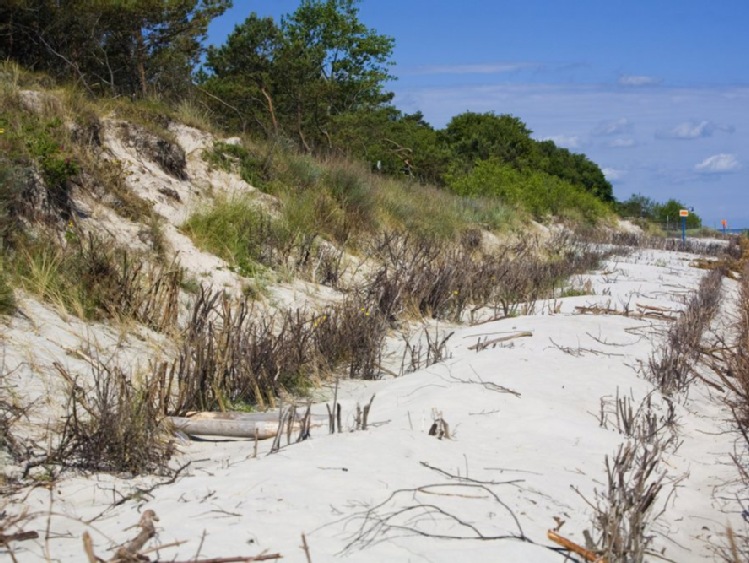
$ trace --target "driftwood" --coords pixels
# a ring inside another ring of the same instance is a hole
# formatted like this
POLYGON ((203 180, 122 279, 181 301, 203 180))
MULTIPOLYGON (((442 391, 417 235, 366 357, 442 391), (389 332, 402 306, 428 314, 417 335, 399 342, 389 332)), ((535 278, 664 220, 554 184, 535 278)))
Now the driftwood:
POLYGON ((599 306, 595 305, 596 306, 575 306, 575 310, 582 314, 607 315, 617 315, 628 316, 627 312, 618 310, 614 308, 604 307, 599 306))
POLYGON ((668 308, 650 305, 640 303, 636 303, 637 308, 648 311, 652 311, 662 313, 667 313, 678 314, 680 311, 668 308))
POLYGON ((156 533, 154 521, 159 521, 158 517, 154 511, 149 509, 143 512, 137 526, 141 528, 140 532, 131 541, 117 549, 114 556, 113 561, 128 561, 137 560, 137 556, 146 544, 156 533))
POLYGON ((668 309, 660 309, 656 307, 639 305, 640 312, 634 313, 628 310, 619 310, 614 308, 595 306, 575 306, 575 310, 580 314, 607 315, 616 315, 636 319, 649 319, 675 321, 678 317, 667 314, 668 309))
POLYGON ((597 563, 607 563, 606 559, 598 556, 597 554, 579 545, 551 530, 548 530, 547 535, 548 539, 562 546, 566 549, 582 557, 587 561, 597 563))
POLYGON ((199 436, 206 435, 230 437, 249 438, 256 440, 274 438, 279 432, 299 430, 303 423, 307 432, 312 427, 320 427, 326 421, 325 417, 310 415, 308 419, 302 420, 297 417, 292 419, 286 418, 283 424, 279 425, 279 415, 275 413, 232 413, 197 413, 189 417, 168 417, 175 429, 188 435, 199 436))
MULTIPOLYGON (((116 549, 114 556, 107 561, 95 555, 93 540, 88 532, 83 533, 83 545, 88 563, 131 563, 140 561, 149 563, 160 563, 161 559, 153 560, 145 555, 151 552, 179 545, 184 542, 176 542, 171 544, 161 545, 154 548, 144 549, 149 540, 156 535, 154 521, 160 520, 155 512, 149 509, 144 511, 136 527, 140 527, 140 532, 130 541, 116 549)), ((283 555, 262 553, 255 556, 246 556, 193 559, 189 561, 178 561, 169 559, 173 563, 241 563, 282 559, 283 555)))
POLYGON ((7 545, 13 542, 17 542, 29 540, 38 538, 39 534, 34 531, 22 531, 11 534, 0 534, 0 546, 7 545))
POLYGON ((534 333, 526 331, 522 331, 511 335, 495 338, 490 340, 480 341, 473 345, 468 347, 469 350, 473 350, 480 351, 500 343, 514 339, 524 337, 532 337, 534 333))

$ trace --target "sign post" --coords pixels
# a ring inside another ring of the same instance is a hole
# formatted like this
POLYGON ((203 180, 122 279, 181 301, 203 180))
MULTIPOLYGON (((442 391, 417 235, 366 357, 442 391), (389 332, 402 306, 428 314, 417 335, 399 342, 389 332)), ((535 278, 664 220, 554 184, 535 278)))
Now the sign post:
POLYGON ((681 217, 682 227, 682 242, 685 242, 686 238, 686 222, 687 218, 689 215, 689 210, 685 209, 681 209, 679 213, 680 217, 681 217))
POLYGON ((727 225, 727 220, 723 219, 721 222, 723 232, 724 236, 726 235, 727 225))

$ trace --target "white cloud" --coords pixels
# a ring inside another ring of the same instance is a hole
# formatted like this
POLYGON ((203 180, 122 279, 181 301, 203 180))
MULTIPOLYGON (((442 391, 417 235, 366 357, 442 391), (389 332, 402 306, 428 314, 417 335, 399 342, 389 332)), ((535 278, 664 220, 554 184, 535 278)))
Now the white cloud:
POLYGON ((684 139, 688 140, 709 137, 716 131, 733 132, 733 127, 718 125, 710 121, 704 120, 698 122, 694 121, 689 121, 683 122, 671 129, 658 132, 656 136, 662 138, 684 139))
POLYGON ((629 148, 637 146, 637 142, 631 138, 616 138, 607 143, 607 146, 613 148, 629 148))
POLYGON ((734 214, 725 217, 749 226, 749 191, 747 187, 749 160, 744 155, 749 144, 749 86, 727 86, 625 88, 614 85, 579 83, 468 84, 458 78, 459 84, 448 86, 410 87, 400 91, 396 99, 396 106, 409 113, 420 109, 434 127, 441 128, 454 116, 464 111, 508 113, 523 120, 539 139, 555 135, 579 136, 586 143, 583 152, 602 168, 627 171, 623 180, 612 181, 616 197, 622 200, 629 188, 661 202, 674 197, 695 206, 705 221, 720 220, 725 215, 716 209, 721 203, 729 200, 734 214), (708 120, 716 124, 731 124, 735 129, 732 135, 721 135, 717 130, 711 138, 692 142, 666 139, 653 144, 652 140, 658 131, 669 131, 679 124, 689 121, 708 120), (733 154, 742 166, 738 171, 726 174, 697 172, 694 165, 717 153, 733 154), (626 117, 632 125, 632 131, 598 137, 589 134, 600 124, 619 117, 626 117), (620 138, 635 138, 637 146, 627 149, 607 147, 606 143, 620 138))
POLYGON ((566 148, 571 149, 577 149, 581 148, 585 144, 579 136, 571 135, 558 135, 554 136, 549 136, 540 140, 544 141, 548 140, 553 141, 555 145, 566 148))
POLYGON ((661 82, 660 79, 653 77, 641 75, 621 75, 618 80, 618 84, 624 86, 629 86, 636 87, 657 85, 661 82))
POLYGON ((694 166, 696 171, 705 174, 719 174, 735 172, 741 168, 741 165, 734 154, 721 153, 709 157, 705 159, 700 163, 694 166))
POLYGON ((626 175, 626 171, 621 169, 609 168, 603 168, 602 171, 607 180, 611 181, 615 181, 620 180, 626 175))
POLYGON ((592 134, 598 136, 608 136, 621 134, 630 131, 632 128, 632 124, 627 118, 622 118, 615 120, 601 122, 593 129, 592 134))

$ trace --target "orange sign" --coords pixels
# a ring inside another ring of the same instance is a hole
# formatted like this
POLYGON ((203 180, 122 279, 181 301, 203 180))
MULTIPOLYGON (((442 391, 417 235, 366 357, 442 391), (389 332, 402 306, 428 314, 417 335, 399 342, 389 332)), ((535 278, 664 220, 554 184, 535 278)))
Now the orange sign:
POLYGON ((686 209, 681 209, 679 213, 680 217, 688 217, 689 213, 690 212, 686 209))
POLYGON ((721 222, 722 227, 725 229, 727 226, 727 220, 723 219, 721 222))

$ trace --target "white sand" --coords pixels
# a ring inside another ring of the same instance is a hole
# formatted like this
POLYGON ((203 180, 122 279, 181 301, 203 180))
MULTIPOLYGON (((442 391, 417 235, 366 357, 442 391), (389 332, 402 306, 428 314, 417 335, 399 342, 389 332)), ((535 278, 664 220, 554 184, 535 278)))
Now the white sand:
MULTIPOLYGON (((589 276, 596 294, 565 299, 558 303, 539 304, 538 314, 458 329, 449 342, 450 360, 402 377, 372 382, 345 382, 339 392, 347 426, 352 426, 356 401, 364 403, 376 392, 369 429, 332 436, 318 430, 309 441, 283 447, 278 454, 266 455, 270 443, 262 443, 255 459, 252 441, 186 442, 175 464, 192 463, 174 483, 112 508, 122 496, 157 483, 155 478, 120 479, 107 475, 65 477, 48 490, 33 489, 24 503, 37 517, 25 528, 44 531, 49 510, 53 510, 48 548, 53 560, 84 561, 81 534, 88 529, 99 554, 133 536, 140 511, 151 508, 159 515, 159 534, 149 545, 186 542, 158 552, 163 560, 191 558, 202 543, 201 556, 212 557, 280 553, 289 562, 306 562, 300 535, 306 534, 313 562, 343 560, 363 562, 402 561, 496 561, 561 562, 565 558, 547 548, 546 530, 555 527, 555 517, 565 521, 559 533, 583 545, 583 529, 590 529, 591 509, 572 487, 592 502, 605 483, 604 456, 612 456, 623 439, 610 417, 608 430, 599 426, 601 399, 630 394, 637 402, 653 389, 637 372, 669 326, 665 323, 614 316, 574 315, 574 306, 598 304, 635 309, 638 303, 680 310, 686 294, 696 288, 704 272, 690 267, 690 255, 661 252, 642 252, 607 263, 603 271, 589 276), (516 339, 477 353, 468 349, 482 335, 497 336, 531 330, 533 337, 516 339), (453 438, 440 440, 426 433, 438 411, 449 425, 453 438), (531 543, 514 539, 480 540, 474 538, 519 534, 515 518, 531 543), (491 383, 515 390, 521 397, 491 389, 491 383), (447 536, 453 539, 418 536, 422 534, 447 536)), ((735 438, 728 432, 728 414, 706 386, 696 383, 678 406, 680 448, 667 454, 661 466, 669 475, 657 505, 666 511, 653 527, 655 549, 669 560, 683 562, 715 560, 714 545, 720 545, 727 522, 740 527, 740 508, 732 495, 736 472, 729 459, 735 438)), ((39 353, 58 354, 43 341, 59 340, 61 349, 67 347, 65 327, 49 326, 27 336, 39 353)), ((16 545, 20 561, 44 560, 46 543, 42 539, 16 545)), ((735 292, 735 282, 726 279, 725 292, 735 292)), ((8 334, 14 340, 25 338, 20 329, 8 334)), ((324 415, 325 404, 315 404, 312 411, 324 415)), ((718 329, 727 317, 715 322, 718 329)))

